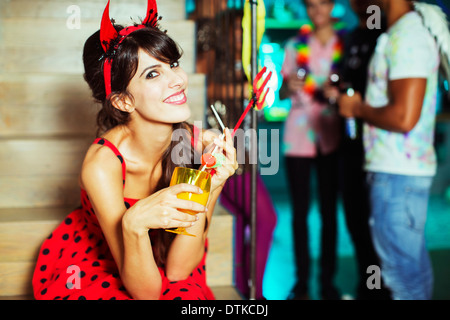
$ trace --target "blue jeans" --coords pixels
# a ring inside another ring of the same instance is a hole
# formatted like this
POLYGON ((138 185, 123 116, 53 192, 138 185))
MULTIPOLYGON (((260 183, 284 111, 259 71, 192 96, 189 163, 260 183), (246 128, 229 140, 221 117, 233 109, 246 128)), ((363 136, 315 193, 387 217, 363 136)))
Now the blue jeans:
POLYGON ((433 272, 425 241, 424 233, 430 188, 432 183, 432 177, 422 177, 369 172, 367 178, 370 192, 371 212, 371 217, 369 221, 373 241, 381 262, 381 274, 386 286, 392 290, 392 299, 405 300, 431 300, 433 287, 433 272))

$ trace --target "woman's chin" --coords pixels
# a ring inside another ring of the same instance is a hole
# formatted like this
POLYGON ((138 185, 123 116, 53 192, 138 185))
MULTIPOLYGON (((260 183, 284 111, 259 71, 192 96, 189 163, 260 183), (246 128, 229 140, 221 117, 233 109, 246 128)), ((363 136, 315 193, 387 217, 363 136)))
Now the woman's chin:
POLYGON ((176 117, 178 121, 176 122, 184 122, 189 120, 192 114, 190 109, 187 103, 176 107, 178 108, 176 117))

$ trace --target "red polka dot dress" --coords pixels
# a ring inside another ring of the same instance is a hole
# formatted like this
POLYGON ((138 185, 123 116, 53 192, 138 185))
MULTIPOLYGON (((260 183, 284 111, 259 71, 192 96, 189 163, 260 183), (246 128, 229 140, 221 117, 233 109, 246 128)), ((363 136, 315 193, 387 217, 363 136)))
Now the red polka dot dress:
MULTIPOLYGON (((113 258, 98 222, 86 192, 81 189, 81 207, 71 212, 43 243, 40 250, 33 276, 32 283, 35 298, 39 300, 67 299, 74 300, 127 300, 132 299, 126 290, 120 278, 117 266, 113 258)), ((170 282, 167 278, 163 268, 159 268, 162 280, 160 300, 211 300, 215 297, 206 282, 206 270, 205 266, 207 249, 207 242, 203 259, 186 280, 170 282)), ((115 146, 105 139, 99 138, 93 144, 101 144, 111 149, 122 163, 123 177, 125 183, 126 166, 123 158, 115 146)), ((126 207, 132 207, 138 200, 124 198, 126 207)))

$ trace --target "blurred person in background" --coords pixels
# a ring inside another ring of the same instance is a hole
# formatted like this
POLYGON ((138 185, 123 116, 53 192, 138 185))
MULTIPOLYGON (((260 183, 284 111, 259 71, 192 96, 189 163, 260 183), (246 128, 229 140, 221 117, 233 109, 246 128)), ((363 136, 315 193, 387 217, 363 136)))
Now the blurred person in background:
POLYGON ((430 189, 437 167, 434 140, 435 117, 437 101, 439 67, 441 62, 448 66, 449 56, 445 51, 450 39, 446 17, 437 6, 404 0, 380 0, 379 5, 386 15, 388 30, 379 37, 369 68, 368 85, 364 101, 360 93, 352 95, 342 95, 338 100, 341 115, 348 118, 356 117, 364 120, 365 169, 368 173, 367 180, 370 194, 371 216, 369 221, 374 244, 381 261, 381 276, 391 291, 393 299, 407 299, 420 300, 431 299, 433 288, 433 271, 426 245, 424 233, 430 189))
POLYGON ((292 107, 285 124, 283 142, 283 151, 286 158, 287 175, 293 210, 293 230, 297 281, 288 299, 309 299, 308 285, 310 272, 309 234, 307 224, 307 218, 310 205, 310 197, 311 173, 314 167, 317 171, 319 204, 322 224, 321 235, 320 270, 320 293, 322 299, 340 299, 340 294, 332 282, 336 271, 337 205, 338 179, 338 151, 340 140, 340 119, 336 109, 328 100, 324 90, 331 74, 338 71, 341 60, 343 45, 342 39, 335 28, 331 13, 334 7, 334 0, 305 0, 304 2, 312 27, 305 25, 300 29, 298 35, 289 40, 285 46, 285 56, 282 68, 283 82, 280 91, 281 99, 291 98, 292 107))

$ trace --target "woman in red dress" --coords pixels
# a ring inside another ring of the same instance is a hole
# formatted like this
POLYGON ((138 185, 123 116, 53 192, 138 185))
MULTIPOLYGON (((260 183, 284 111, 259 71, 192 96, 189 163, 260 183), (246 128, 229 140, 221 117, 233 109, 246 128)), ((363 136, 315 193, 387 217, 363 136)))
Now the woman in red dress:
POLYGON ((86 41, 83 56, 86 80, 92 91, 94 98, 103 105, 98 115, 99 136, 87 151, 80 175, 81 207, 69 214, 66 218, 42 244, 32 281, 35 299, 215 299, 206 282, 205 265, 208 231, 214 206, 225 182, 237 170, 236 151, 229 131, 225 129, 225 141, 210 132, 202 132, 185 122, 191 115, 186 96, 188 77, 178 63, 181 55, 176 43, 156 26, 156 3, 142 25, 126 28, 112 24, 108 31, 117 32, 108 44, 104 40, 104 25, 86 41), (193 160, 213 141, 223 150, 227 160, 213 175, 209 201, 206 207, 191 201, 177 199, 179 192, 201 192, 199 188, 185 183, 169 187, 171 175, 176 166, 196 167, 193 160), (176 235, 163 229, 187 226, 187 231, 197 237, 176 235), (177 210, 188 209, 199 213, 193 216, 177 210), (180 159, 181 148, 184 155, 180 159), (182 137, 181 141, 173 136, 182 137))

